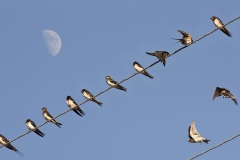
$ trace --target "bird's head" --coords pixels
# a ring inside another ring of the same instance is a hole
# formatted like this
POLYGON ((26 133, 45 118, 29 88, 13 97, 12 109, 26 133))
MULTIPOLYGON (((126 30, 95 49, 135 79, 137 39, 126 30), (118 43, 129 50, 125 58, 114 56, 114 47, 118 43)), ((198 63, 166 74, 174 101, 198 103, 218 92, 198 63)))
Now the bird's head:
POLYGON ((27 119, 25 123, 27 123, 31 121, 30 119, 27 119))
POLYGON ((212 16, 210 19, 214 21, 216 18, 215 16, 212 16))
POLYGON ((44 112, 48 111, 47 110, 47 108, 43 107, 42 110, 44 112))
POLYGON ((107 81, 108 80, 110 79, 110 76, 107 76, 105 77, 107 81))
POLYGON ((188 142, 193 143, 195 143, 194 139, 189 139, 188 142))

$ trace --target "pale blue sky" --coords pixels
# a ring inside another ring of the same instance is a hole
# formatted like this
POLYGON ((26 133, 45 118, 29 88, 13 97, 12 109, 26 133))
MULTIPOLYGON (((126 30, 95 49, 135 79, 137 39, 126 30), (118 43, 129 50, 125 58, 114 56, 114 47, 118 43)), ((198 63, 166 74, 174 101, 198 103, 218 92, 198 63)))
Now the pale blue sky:
MULTIPOLYGON (((40 2, 3 0, 0 6, 1 23, 0 50, 1 54, 0 65, 1 81, 0 85, 1 105, 1 128, 0 132, 10 140, 27 131, 25 123, 26 119, 30 118, 38 125, 44 122, 41 112, 41 107, 47 107, 50 113, 54 116, 68 109, 65 102, 66 96, 70 95, 79 103, 85 100, 80 93, 83 87, 96 94, 108 87, 105 81, 105 76, 109 75, 118 82, 136 72, 131 65, 136 60, 145 67, 156 61, 155 57, 147 56, 145 51, 165 50, 171 53, 183 46, 170 38, 181 38, 181 34, 176 31, 180 29, 192 34, 194 40, 214 29, 214 25, 210 19, 213 15, 219 17, 225 23, 238 16, 240 3, 234 0, 229 4, 212 1, 205 2, 169 0, 162 1, 152 0, 124 0, 120 1, 112 0, 99 1, 95 0, 62 0, 43 0, 40 2), (42 32, 45 28, 56 31, 62 39, 62 49, 56 57, 52 57, 48 52, 42 37, 42 32)), ((217 98, 213 103, 212 98, 215 86, 228 88, 240 100, 239 79, 240 39, 239 20, 227 26, 234 37, 230 38, 219 31, 167 59, 166 67, 159 63, 147 71, 154 76, 153 80, 141 75, 137 76, 122 84, 129 91, 125 92, 113 89, 96 98, 104 104, 102 108, 90 101, 81 107, 87 115, 81 118, 72 111, 57 119, 63 125, 61 129, 52 124, 46 125, 39 129, 46 134, 44 138, 32 133, 12 143, 16 148, 24 154, 24 159, 29 160, 51 159, 92 160, 98 159, 109 160, 136 159, 140 160, 179 159, 187 159, 239 133, 240 109, 229 99, 217 98), (207 144, 194 144, 188 143, 188 127, 194 118, 197 129, 203 137, 212 140, 207 144)), ((198 158, 199 160, 214 159, 236 159, 240 156, 239 147, 239 139, 236 139, 198 158)), ((1 159, 22 159, 19 155, 5 148, 0 148, 1 159)))

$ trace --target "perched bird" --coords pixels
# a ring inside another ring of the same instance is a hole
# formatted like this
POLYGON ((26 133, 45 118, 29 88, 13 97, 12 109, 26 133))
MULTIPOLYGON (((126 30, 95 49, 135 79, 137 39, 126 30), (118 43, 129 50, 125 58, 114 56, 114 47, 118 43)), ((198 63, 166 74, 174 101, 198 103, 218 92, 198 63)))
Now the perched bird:
POLYGON ((216 97, 223 96, 223 98, 231 98, 237 106, 237 103, 238 105, 236 98, 232 95, 230 91, 224 88, 216 87, 213 97, 213 101, 216 97))
POLYGON ((193 42, 192 37, 191 35, 186 32, 182 31, 183 30, 178 30, 178 32, 179 32, 184 36, 180 39, 178 39, 172 38, 175 40, 179 40, 179 43, 180 41, 183 45, 187 46, 191 44, 193 42))
POLYGON ((166 61, 167 56, 168 58, 169 53, 165 51, 154 51, 156 52, 152 53, 147 52, 145 53, 153 56, 156 56, 163 64, 165 67, 166 61))
POLYGON ((40 136, 43 137, 45 134, 38 129, 36 125, 32 120, 28 119, 27 118, 26 122, 25 122, 29 130, 33 131, 40 136))
POLYGON ((17 153, 21 156, 22 156, 24 155, 13 146, 9 143, 9 139, 8 141, 4 136, 0 134, 0 143, 4 146, 11 150, 15 151, 17 153))
POLYGON ((152 79, 153 78, 155 77, 152 76, 145 70, 144 69, 139 63, 135 61, 133 64, 134 69, 139 73, 141 73, 146 76, 152 79))
POLYGON ((42 114, 45 119, 50 122, 55 123, 53 124, 57 125, 60 129, 62 124, 58 122, 54 119, 53 118, 49 112, 48 113, 47 108, 43 107, 42 110, 42 114))
POLYGON ((232 37, 232 35, 226 28, 222 22, 218 17, 213 16, 210 18, 218 29, 219 29, 228 36, 231 37, 232 37))
POLYGON ((102 106, 102 103, 96 100, 96 99, 88 90, 84 89, 81 91, 83 96, 87 99, 96 103, 100 106, 102 106))
POLYGON ((126 92, 127 90, 127 89, 119 84, 115 81, 109 76, 104 77, 106 78, 106 83, 110 86, 112 86, 117 89, 122 90, 126 92))
POLYGON ((203 137, 201 137, 201 136, 196 129, 194 119, 191 124, 191 126, 189 126, 188 133, 189 141, 187 142, 194 143, 200 142, 200 143, 204 142, 207 143, 209 143, 207 142, 211 140, 208 140, 203 137))
POLYGON ((77 114, 82 117, 83 116, 86 114, 82 111, 84 110, 81 110, 81 109, 75 101, 71 96, 67 96, 66 98, 66 102, 69 107, 70 108, 77 114))

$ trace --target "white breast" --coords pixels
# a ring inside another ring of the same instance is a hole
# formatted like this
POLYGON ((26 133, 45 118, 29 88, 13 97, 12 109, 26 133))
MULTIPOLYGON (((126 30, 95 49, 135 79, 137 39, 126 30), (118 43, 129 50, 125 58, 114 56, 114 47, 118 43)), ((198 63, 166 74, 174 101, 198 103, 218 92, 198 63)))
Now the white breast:
POLYGON ((52 118, 48 116, 47 113, 44 113, 43 115, 46 119, 50 121, 51 119, 52 118))
POLYGON ((221 28, 222 27, 222 23, 217 19, 216 20, 215 18, 214 23, 217 28, 221 28))
POLYGON ((31 122, 27 123, 27 125, 30 130, 34 130, 36 128, 30 123, 31 122))
POLYGON ((139 72, 140 72, 144 69, 138 66, 139 65, 134 65, 134 68, 139 72))
POLYGON ((92 99, 91 98, 86 92, 83 92, 84 97, 88 99, 92 99))
POLYGON ((110 82, 112 81, 107 80, 107 82, 110 86, 114 86, 116 84, 112 83, 110 82))
POLYGON ((0 142, 3 146, 4 145, 6 144, 7 143, 3 141, 2 137, 0 137, 0 142))
POLYGON ((67 100, 69 101, 66 101, 68 105, 70 108, 74 108, 76 106, 75 102, 74 104, 72 100, 67 100))

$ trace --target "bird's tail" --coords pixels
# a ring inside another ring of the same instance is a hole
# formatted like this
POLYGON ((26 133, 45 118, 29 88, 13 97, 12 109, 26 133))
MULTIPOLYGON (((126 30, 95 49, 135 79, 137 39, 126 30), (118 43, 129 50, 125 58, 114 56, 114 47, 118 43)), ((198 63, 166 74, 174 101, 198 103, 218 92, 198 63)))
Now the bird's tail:
POLYGON ((34 132, 37 134, 42 137, 44 137, 45 134, 38 129, 34 132))
POLYGON ((209 142, 210 140, 205 139, 202 141, 208 144, 208 140, 209 142))
POLYGON ((152 79, 155 78, 151 75, 145 70, 146 71, 142 71, 142 74, 152 79))
POLYGON ((58 122, 55 123, 60 129, 62 124, 58 122))
POLYGON ((154 54, 149 52, 146 52, 146 54, 153 56, 154 56, 154 54))
POLYGON ((14 151, 22 157, 24 156, 24 154, 17 150, 18 151, 14 151))
POLYGON ((177 43, 181 42, 182 39, 180 39, 170 38, 174 40, 178 40, 178 41, 174 43, 177 43))
POLYGON ((94 97, 92 100, 100 106, 102 106, 102 102, 97 101, 94 97))
POLYGON ((124 87, 120 85, 118 85, 117 88, 126 92, 127 92, 127 88, 124 87))
POLYGON ((83 116, 85 115, 85 114, 83 110, 79 107, 78 106, 78 110, 82 117, 83 116))
POLYGON ((78 112, 78 109, 73 109, 73 111, 77 114, 82 117, 81 113, 78 112))

